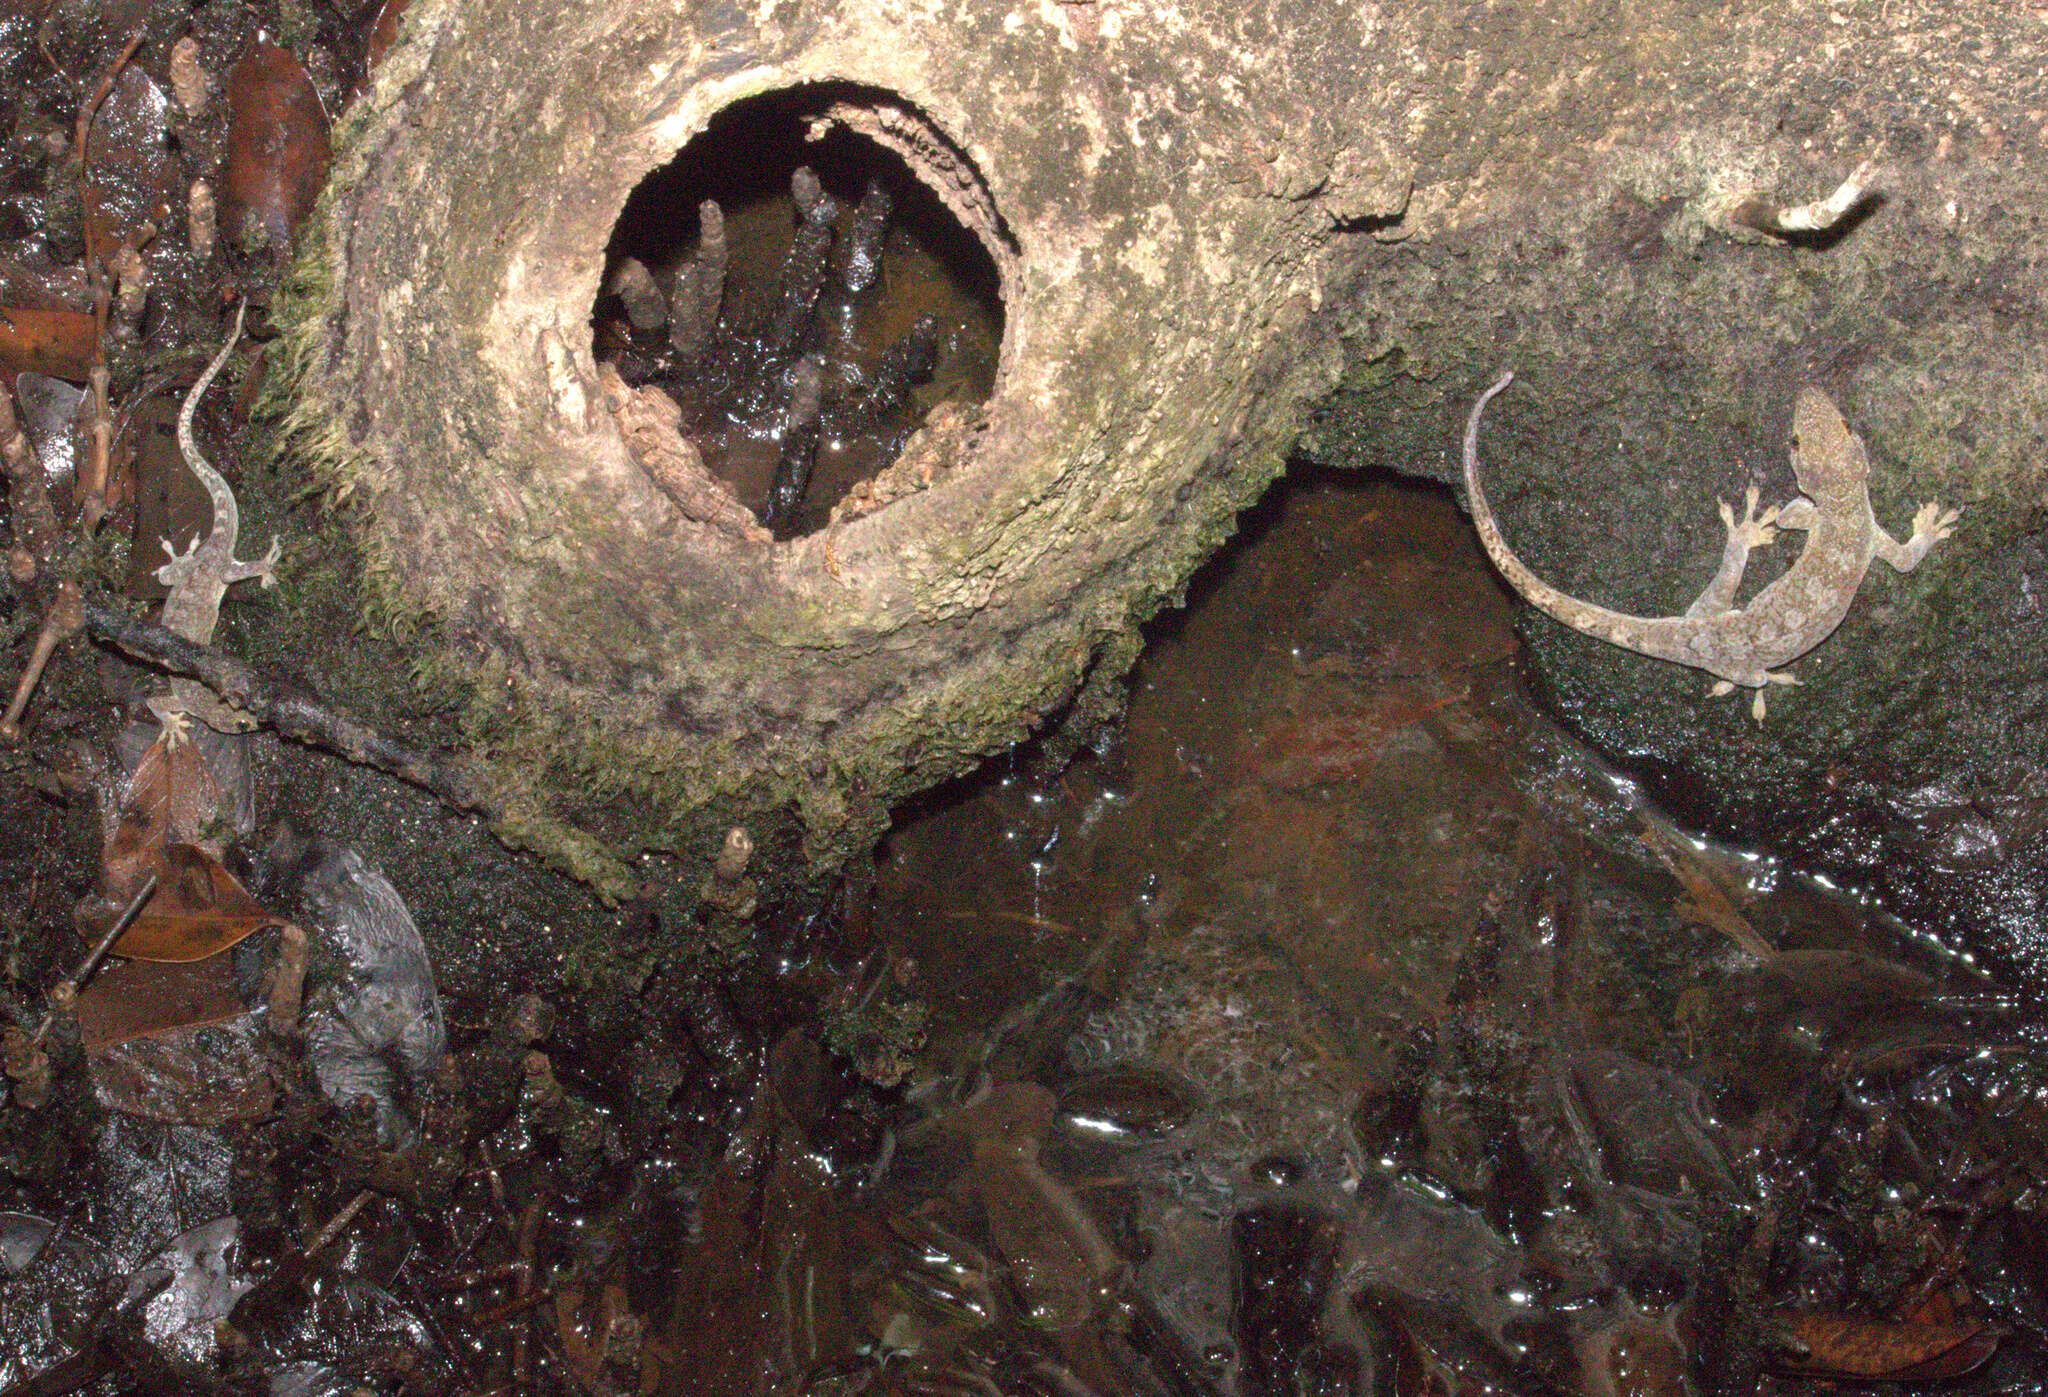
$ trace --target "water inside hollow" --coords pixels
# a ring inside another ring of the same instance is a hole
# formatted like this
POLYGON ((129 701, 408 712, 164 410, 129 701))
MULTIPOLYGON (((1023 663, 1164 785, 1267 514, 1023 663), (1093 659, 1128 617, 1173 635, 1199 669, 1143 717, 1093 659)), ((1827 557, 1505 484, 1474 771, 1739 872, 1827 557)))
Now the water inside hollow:
POLYGON ((1004 324, 998 276, 987 252, 895 155, 839 128, 814 141, 805 137, 828 95, 800 88, 738 103, 637 188, 622 212, 607 252, 606 289, 594 310, 595 352, 633 386, 656 386, 682 407, 681 433, 698 448, 708 469, 784 538, 819 528, 850 491, 888 466, 913 430, 942 402, 975 408, 992 393, 1004 324), (796 193, 811 179, 837 210, 823 283, 792 333, 780 319, 806 209, 796 193), (715 327, 675 334, 686 280, 701 254, 706 200, 722 211, 725 268, 715 327), (880 276, 870 289, 844 282, 862 199, 878 188, 891 204, 880 244, 880 276), (670 322, 636 325, 616 288, 628 258, 646 269, 654 291, 679 307, 670 322), (800 449, 810 477, 798 503, 778 517, 771 501, 779 463, 800 449), (807 357, 822 369, 823 405, 814 422, 792 423, 791 409, 807 357), (915 371, 891 369, 892 353, 918 361, 915 371), (908 379, 899 390, 880 386, 893 376, 908 379))

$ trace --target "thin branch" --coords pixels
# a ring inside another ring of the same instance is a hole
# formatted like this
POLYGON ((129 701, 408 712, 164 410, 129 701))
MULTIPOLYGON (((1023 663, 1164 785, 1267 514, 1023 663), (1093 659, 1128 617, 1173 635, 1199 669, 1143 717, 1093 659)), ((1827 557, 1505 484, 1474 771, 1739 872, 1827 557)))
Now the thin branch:
POLYGON ((48 662, 58 645, 83 628, 80 591, 75 583, 64 581, 57 585, 54 598, 37 638, 30 658, 19 679, 12 699, 4 715, 0 717, 0 740, 12 744, 21 737, 20 723, 48 662))
POLYGON ((204 684, 230 705, 287 737, 387 773, 427 791, 456 808, 490 815, 498 813, 478 778, 477 765, 464 757, 425 751, 380 732, 346 710, 320 701, 281 677, 272 675, 220 650, 183 639, 159 625, 142 621, 102 596, 85 600, 85 620, 88 633, 138 658, 204 684))
MULTIPOLYGON (((90 177, 89 152, 89 137, 97 110, 111 92, 118 78, 146 37, 147 19, 137 28, 79 108, 75 121, 74 145, 80 164, 81 195, 90 177)), ((92 243, 92 221, 89 215, 85 221, 85 258, 89 275, 94 275, 97 252, 92 243)), ((103 270, 96 275, 103 280, 103 270)))

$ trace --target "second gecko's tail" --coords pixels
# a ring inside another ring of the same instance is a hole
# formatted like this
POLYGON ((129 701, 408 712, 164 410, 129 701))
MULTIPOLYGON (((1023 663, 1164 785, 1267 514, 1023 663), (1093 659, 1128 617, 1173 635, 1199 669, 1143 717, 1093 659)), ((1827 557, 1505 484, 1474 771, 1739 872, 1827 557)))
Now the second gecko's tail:
POLYGON ((1659 633, 1668 624, 1659 619, 1639 617, 1617 612, 1575 599, 1537 577, 1507 545, 1483 492, 1478 473, 1477 440, 1482 415, 1488 403, 1514 380, 1509 370, 1478 396, 1469 416, 1463 440, 1463 462, 1472 518, 1482 545, 1492 562, 1519 594, 1558 622, 1605 640, 1657 656, 1686 662, 1683 655, 1671 652, 1672 638, 1659 633))
POLYGON ((1478 396, 1469 414, 1463 440, 1463 466, 1473 522, 1484 549, 1496 567, 1528 601, 1555 617, 1560 606, 1571 599, 1536 576, 1507 545, 1483 492, 1479 477, 1477 446, 1481 420, 1488 403, 1513 382, 1514 372, 1506 371, 1478 396))

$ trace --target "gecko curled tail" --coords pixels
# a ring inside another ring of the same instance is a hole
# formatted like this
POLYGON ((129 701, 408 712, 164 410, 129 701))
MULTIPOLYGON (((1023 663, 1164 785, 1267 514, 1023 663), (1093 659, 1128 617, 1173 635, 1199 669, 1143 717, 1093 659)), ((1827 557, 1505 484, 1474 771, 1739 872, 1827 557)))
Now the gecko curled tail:
POLYGON ((1751 713, 1762 720, 1765 686, 1798 682, 1781 668, 1826 641, 1845 617, 1873 560, 1881 558, 1898 571, 1911 572, 1934 544, 1951 533, 1958 514, 1934 501, 1920 508, 1909 541, 1899 543, 1875 523, 1868 495, 1869 456, 1829 399, 1815 387, 1802 390, 1795 409, 1792 463, 1799 491, 1788 503, 1757 513, 1758 490, 1750 487, 1739 516, 1727 501, 1718 508, 1727 535, 1718 569, 1699 597, 1680 615, 1647 617, 1617 612, 1565 594, 1536 577, 1507 546, 1485 498, 1478 474, 1477 437, 1484 409, 1514 378, 1506 372, 1479 396, 1468 419, 1463 444, 1463 465, 1473 523, 1487 555, 1515 590, 1552 619, 1620 648, 1702 670, 1714 677, 1713 694, 1744 686, 1758 691, 1751 713), (1806 544, 1793 564, 1739 608, 1735 602, 1752 550, 1767 545, 1785 528, 1805 532, 1806 544))
POLYGON ((1481 420, 1488 403, 1514 380, 1514 372, 1508 371, 1479 395, 1470 412, 1463 440, 1463 467, 1475 529, 1489 558, 1520 595, 1555 619, 1581 630, 1595 629, 1586 622, 1593 616, 1640 621, 1652 619, 1633 617, 1581 602, 1538 578, 1507 545, 1484 494, 1479 478, 1477 443, 1481 420))

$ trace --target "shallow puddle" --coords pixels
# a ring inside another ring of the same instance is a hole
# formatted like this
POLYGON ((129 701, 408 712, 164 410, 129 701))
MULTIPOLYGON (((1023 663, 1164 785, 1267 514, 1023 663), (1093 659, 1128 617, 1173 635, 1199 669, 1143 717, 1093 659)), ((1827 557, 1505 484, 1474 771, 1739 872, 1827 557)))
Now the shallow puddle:
MULTIPOLYGON (((1997 1349, 1985 1295, 1965 1295, 1956 1256, 1989 1216, 1983 1189, 1947 1172, 1978 1129, 1948 1094, 2024 1090, 2007 1003, 1976 976, 1825 885, 1675 830, 1637 788, 1544 720, 1520 687, 1510 605, 1446 496, 1398 484, 1329 477, 1288 483, 1251 521, 1250 537, 1202 578, 1185 613, 1163 619, 1137 672, 1127 727, 1056 775, 1034 771, 1029 753, 932 801, 892 833, 879 874, 877 930, 910 957, 934 1018, 914 1097, 924 1106, 861 1206, 914 1235, 865 1299, 870 1361, 912 1391, 1316 1392, 1802 1390, 1815 1376, 1845 1381, 1979 1370, 1997 1349)), ((2027 1370, 2026 1344, 2010 1337, 1989 1369, 2027 1370)))
MULTIPOLYGON (((106 1122, 5 1137, 55 1188, 0 1198, 0 1274, 27 1307, 1 1311, 0 1383, 151 1374, 132 1389, 441 1392, 1279 1397, 1816 1392, 1883 1382, 2014 1393, 2048 1366, 2048 1283, 2036 1172, 2048 1124, 2030 1017, 1967 964, 1825 881, 1675 829, 1634 784, 1549 723, 1522 688, 1511 606, 1444 494, 1330 475, 1287 481, 1151 636, 1124 721, 1063 766, 1029 746, 901 814, 865 889, 856 877, 831 904, 732 923, 750 953, 704 971, 617 956, 565 967, 553 998, 450 1002, 447 1047, 388 1101, 326 1100, 306 1079, 334 1063, 262 1033, 224 963, 210 992, 244 1017, 162 1041, 150 1023, 85 1014, 76 1047, 106 1122), (73 1142, 70 1166, 27 1159, 73 1142)), ((381 906, 368 873, 331 853, 318 862, 360 919, 381 906)))

